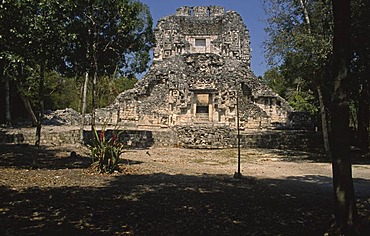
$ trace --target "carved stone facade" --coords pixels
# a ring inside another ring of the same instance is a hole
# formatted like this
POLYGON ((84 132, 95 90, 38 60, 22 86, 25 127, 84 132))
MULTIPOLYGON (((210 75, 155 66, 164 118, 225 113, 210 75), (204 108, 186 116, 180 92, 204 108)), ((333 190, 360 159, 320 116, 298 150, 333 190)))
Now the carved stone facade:
POLYGON ((284 124, 291 109, 287 102, 256 78, 250 69, 250 40, 249 33, 239 14, 233 11, 225 11, 223 7, 218 6, 200 7, 182 7, 176 10, 176 14, 165 17, 159 20, 155 30, 156 44, 153 54, 153 63, 145 77, 138 82, 133 89, 124 92, 117 97, 115 103, 108 108, 97 111, 98 122, 118 123, 128 127, 164 127, 183 126, 200 124, 204 125, 237 127, 237 117, 239 117, 241 128, 266 128, 271 127, 275 124, 284 124))
POLYGON ((239 60, 246 64, 250 70, 250 44, 249 33, 242 20, 239 14, 233 11, 225 12, 224 7, 214 6, 209 7, 199 6, 197 7, 183 7, 178 9, 175 15, 168 16, 163 18, 159 21, 155 30, 155 36, 157 43, 154 49, 154 61, 163 61, 163 59, 178 55, 201 53, 208 53, 239 60))

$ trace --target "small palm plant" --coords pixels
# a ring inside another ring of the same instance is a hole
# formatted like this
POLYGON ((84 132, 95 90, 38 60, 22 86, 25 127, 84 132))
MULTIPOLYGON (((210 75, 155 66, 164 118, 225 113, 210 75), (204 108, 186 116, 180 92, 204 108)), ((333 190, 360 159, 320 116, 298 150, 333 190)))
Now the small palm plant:
POLYGON ((91 153, 92 162, 98 162, 99 173, 113 173, 113 171, 118 169, 118 165, 120 156, 124 151, 124 147, 122 143, 118 141, 119 135, 123 132, 117 132, 115 128, 113 131, 111 137, 107 137, 105 127, 103 127, 101 131, 97 131, 93 126, 94 140, 94 145, 90 147, 91 153))

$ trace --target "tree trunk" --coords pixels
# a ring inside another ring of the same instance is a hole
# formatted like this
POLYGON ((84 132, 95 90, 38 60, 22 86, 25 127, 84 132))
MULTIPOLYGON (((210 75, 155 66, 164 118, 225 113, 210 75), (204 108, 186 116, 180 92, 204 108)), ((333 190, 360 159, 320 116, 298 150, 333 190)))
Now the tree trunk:
POLYGON ((15 81, 18 92, 22 101, 29 116, 31 120, 33 128, 34 127, 37 125, 37 118, 33 110, 29 100, 24 96, 22 92, 21 87, 17 80, 15 81))
POLYGON ((95 56, 94 59, 94 73, 93 77, 92 92, 92 119, 91 124, 93 128, 95 126, 96 116, 96 93, 97 75, 97 68, 98 70, 97 60, 95 56))
MULTIPOLYGON (((331 158, 330 148, 329 135, 328 122, 325 103, 323 97, 321 85, 318 85, 317 88, 318 96, 319 100, 320 112, 322 128, 322 133, 325 152, 327 158, 331 158)), ((306 2, 306 0, 300 0, 300 4, 303 11, 305 21, 307 25, 307 28, 308 34, 311 34, 311 26, 310 17, 308 13, 306 2)))
POLYGON ((370 44, 368 39, 370 38, 370 21, 369 17, 370 11, 370 1, 363 1, 365 7, 363 16, 365 20, 363 24, 367 27, 364 33, 363 37, 365 40, 361 42, 364 43, 363 48, 362 56, 364 61, 364 70, 361 76, 361 83, 359 103, 358 120, 358 130, 359 146, 364 154, 369 152, 369 133, 370 129, 369 125, 370 119, 370 77, 369 79, 370 73, 370 44))
POLYGON ((369 152, 369 131, 370 109, 370 102, 369 81, 367 81, 365 76, 365 80, 364 78, 363 78, 361 90, 360 91, 359 106, 357 118, 358 118, 358 136, 359 146, 361 150, 364 154, 369 152))
POLYGON ((11 127, 11 112, 10 95, 10 87, 9 78, 8 76, 4 76, 5 82, 5 109, 6 123, 6 127, 11 127))
POLYGON ((39 89, 38 108, 37 116, 36 135, 36 140, 35 145, 38 149, 40 147, 41 133, 42 122, 44 106, 44 83, 45 69, 45 65, 43 61, 40 66, 40 72, 39 89))
POLYGON ((82 98, 82 102, 81 113, 82 117, 81 122, 81 129, 80 133, 81 143, 85 142, 84 141, 84 135, 83 137, 84 127, 85 119, 86 109, 87 91, 88 84, 89 78, 89 73, 87 70, 85 73, 85 78, 83 87, 82 98))
POLYGON ((300 0, 300 4, 302 8, 304 15, 305 20, 307 25, 308 34, 311 34, 311 26, 310 19, 307 8, 306 4, 306 0, 300 0))
POLYGON ((334 26, 333 51, 333 76, 334 84, 332 100, 331 125, 331 144, 333 180, 334 192, 334 209, 336 224, 341 234, 348 235, 353 235, 358 224, 358 215, 356 206, 350 159, 350 140, 349 117, 349 68, 351 52, 350 47, 350 0, 337 0, 333 2, 334 26))
POLYGON ((325 153, 327 158, 331 158, 330 147, 329 136, 328 121, 327 114, 321 87, 319 84, 317 87, 318 96, 319 100, 320 113, 322 129, 322 133, 324 146, 325 153))
POLYGON ((91 125, 92 129, 91 130, 93 131, 95 127, 96 111, 96 100, 95 102, 96 96, 96 86, 97 82, 98 66, 97 48, 98 40, 98 34, 96 30, 96 21, 91 18, 92 19, 93 31, 93 35, 94 41, 92 44, 92 56, 93 62, 92 60, 93 65, 92 66, 94 71, 92 87, 92 118, 91 125))

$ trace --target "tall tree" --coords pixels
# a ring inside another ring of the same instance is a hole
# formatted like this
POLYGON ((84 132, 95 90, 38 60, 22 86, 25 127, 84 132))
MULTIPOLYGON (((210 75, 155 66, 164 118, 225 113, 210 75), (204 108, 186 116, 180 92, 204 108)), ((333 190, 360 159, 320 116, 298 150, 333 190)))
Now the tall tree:
POLYGON ((351 33, 351 41, 353 53, 353 58, 351 61, 351 75, 354 79, 351 87, 355 88, 351 92, 351 97, 356 100, 352 104, 356 104, 355 108, 356 114, 354 114, 357 119, 355 121, 354 128, 357 128, 356 143, 361 149, 363 153, 369 153, 369 139, 370 105, 370 81, 369 77, 370 71, 370 45, 369 41, 370 35, 370 18, 368 17, 370 13, 370 2, 367 0, 353 0, 351 3, 352 10, 351 33))
MULTIPOLYGON (((320 107, 321 123, 322 127, 322 131, 324 146, 327 158, 331 156, 330 152, 329 135, 328 122, 326 108, 325 102, 323 97, 322 88, 322 84, 319 79, 318 82, 316 86, 320 107)), ((299 0, 303 13, 305 21, 307 27, 307 31, 308 35, 312 36, 312 32, 311 27, 312 29, 310 17, 308 9, 307 0, 299 0)))
POLYGON ((19 14, 20 5, 22 5, 17 2, 11 1, 2 1, 0 4, 0 25, 1 29, 0 34, 0 82, 2 81, 4 83, 5 91, 5 107, 6 125, 10 125, 12 121, 11 116, 10 86, 12 75, 16 74, 20 64, 21 64, 22 60, 18 53, 16 45, 19 40, 21 34, 20 31, 20 27, 22 24, 21 16, 19 14))
POLYGON ((314 1, 301 0, 297 1, 283 0, 271 0, 269 1, 264 1, 266 9, 267 21, 266 31, 269 37, 265 42, 267 59, 271 65, 279 66, 285 79, 289 81, 300 81, 300 93, 294 92, 294 98, 298 95, 299 101, 306 103, 312 112, 315 110, 316 102, 312 102, 311 95, 312 91, 316 91, 315 99, 320 106, 320 112, 322 121, 323 138, 326 154, 329 158, 330 154, 327 124, 327 106, 326 101, 328 101, 329 87, 325 80, 331 72, 327 68, 330 64, 330 56, 332 47, 331 42, 331 19, 330 0, 314 1), (305 94, 309 96, 301 96, 305 94))
POLYGON ((295 1, 281 0, 270 0, 268 4, 270 12, 267 31, 270 38, 266 44, 271 60, 280 59, 280 69, 285 68, 286 72, 284 76, 302 77, 311 90, 318 85, 323 93, 323 100, 329 112, 330 118, 330 147, 328 156, 332 157, 333 178, 336 222, 340 232, 345 235, 349 235, 355 231, 358 223, 358 217, 356 208, 350 159, 350 141, 351 134, 349 124, 349 116, 350 104, 359 104, 358 107, 362 107, 362 112, 358 108, 358 125, 364 126, 362 135, 366 146, 368 147, 369 106, 368 69, 369 46, 368 42, 369 26, 368 13, 369 1, 357 0, 315 1, 299 0, 295 1), (352 14, 352 24, 351 21, 351 3, 359 10, 352 14))
MULTIPOLYGON (((92 119, 93 125, 96 103, 96 86, 98 77, 105 75, 129 75, 142 72, 147 68, 150 57, 149 51, 153 44, 152 25, 152 19, 148 7, 140 2, 132 0, 113 1, 95 0, 97 1, 85 0, 80 0, 74 2, 73 21, 70 26, 72 31, 76 36, 74 41, 71 45, 71 53, 68 59, 73 67, 80 68, 80 71, 84 71, 86 85, 92 75, 92 119), (117 67, 120 73, 117 73, 117 67)), ((87 89, 85 85, 84 94, 87 89)), ((82 104, 85 104, 86 98, 82 104)), ((84 113, 84 108, 81 112, 84 113)))
POLYGON ((35 145, 38 147, 40 145, 41 133, 41 127, 44 109, 44 84, 46 71, 56 68, 58 64, 62 63, 62 50, 65 37, 64 22, 64 14, 67 9, 63 4, 56 1, 51 1, 47 0, 37 1, 30 0, 25 2, 25 7, 29 12, 29 14, 24 16, 24 24, 27 28, 26 34, 23 36, 28 40, 27 51, 25 57, 30 63, 34 70, 38 72, 37 78, 38 82, 37 116, 36 137, 35 145))
POLYGON ((342 235, 354 235, 358 222, 358 215, 356 206, 350 158, 350 141, 349 118, 349 87, 350 81, 349 76, 351 56, 350 31, 351 24, 350 23, 351 12, 350 0, 337 0, 333 2, 334 26, 333 51, 333 83, 334 81, 332 100, 332 117, 331 121, 332 133, 331 137, 332 147, 332 165, 333 175, 335 216, 337 225, 342 235))

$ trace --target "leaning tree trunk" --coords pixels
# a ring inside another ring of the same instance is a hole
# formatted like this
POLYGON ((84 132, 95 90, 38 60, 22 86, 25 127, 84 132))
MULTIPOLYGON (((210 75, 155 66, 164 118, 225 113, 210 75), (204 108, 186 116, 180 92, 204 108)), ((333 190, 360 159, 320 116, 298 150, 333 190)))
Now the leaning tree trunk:
POLYGON ((29 100, 26 96, 23 95, 22 91, 21 86, 17 80, 15 80, 16 87, 18 92, 28 114, 31 120, 32 125, 34 128, 37 124, 37 118, 32 108, 31 104, 29 100))
POLYGON ((352 235, 358 224, 358 215, 356 206, 352 174, 352 169, 350 161, 350 140, 349 117, 349 68, 351 52, 350 47, 350 0, 337 0, 332 2, 333 6, 334 22, 333 55, 333 79, 334 85, 332 99, 331 127, 332 157, 333 184, 334 188, 334 210, 337 227, 342 235, 352 235))

